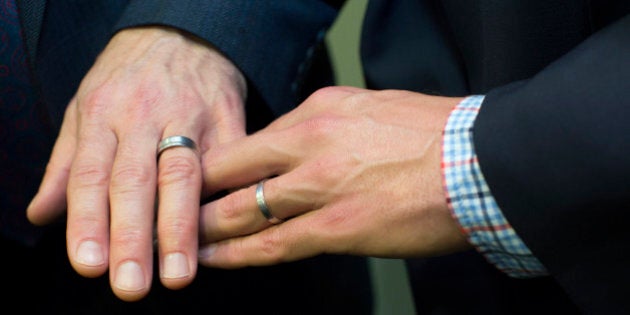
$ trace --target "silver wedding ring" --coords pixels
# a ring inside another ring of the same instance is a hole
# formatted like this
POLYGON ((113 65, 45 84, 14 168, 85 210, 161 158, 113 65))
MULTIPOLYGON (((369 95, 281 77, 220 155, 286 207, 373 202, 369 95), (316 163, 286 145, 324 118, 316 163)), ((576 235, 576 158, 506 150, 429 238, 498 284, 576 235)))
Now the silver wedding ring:
POLYGON ((197 153, 197 146, 195 142, 191 139, 187 137, 183 136, 170 136, 160 141, 157 151, 157 158, 166 150, 171 148, 180 147, 185 147, 191 149, 197 153))
POLYGON ((277 218, 271 214, 270 210, 265 200, 264 193, 264 189, 263 187, 265 180, 261 180, 258 184, 256 188, 256 199, 259 209, 263 215, 270 223, 275 224, 281 223, 284 220, 277 218))

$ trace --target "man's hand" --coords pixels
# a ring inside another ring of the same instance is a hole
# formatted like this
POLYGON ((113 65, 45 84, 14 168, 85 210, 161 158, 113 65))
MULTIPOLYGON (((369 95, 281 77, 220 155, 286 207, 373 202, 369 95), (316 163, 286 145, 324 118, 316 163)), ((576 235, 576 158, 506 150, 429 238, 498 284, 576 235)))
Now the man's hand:
POLYGON ((173 29, 153 27, 124 30, 115 35, 84 79, 69 105, 40 189, 28 209, 28 217, 34 224, 45 224, 62 215, 67 207, 67 246, 69 258, 74 268, 82 275, 90 277, 100 276, 110 269, 110 279, 114 293, 124 300, 138 300, 148 293, 152 280, 153 234, 156 229, 158 238, 160 275, 164 285, 173 289, 184 287, 194 279, 197 267, 198 227, 202 182, 200 154, 182 146, 166 150, 157 161, 156 148, 161 139, 176 135, 189 137, 196 142, 199 152, 245 135, 244 101, 246 93, 245 80, 235 66, 211 47, 173 29), (160 201, 156 208, 156 192, 160 201), (157 208, 157 228, 154 222, 157 208))
POLYGON ((441 173, 441 151, 443 131, 449 114, 461 98, 436 97, 404 91, 374 91, 345 87, 333 87, 319 90, 296 109, 251 136, 218 146, 204 155, 204 183, 214 191, 228 188, 245 187, 202 207, 201 224, 202 243, 207 244, 200 252, 200 263, 211 267, 236 268, 252 265, 266 265, 301 259, 325 253, 347 254, 398 258, 439 255, 471 247, 448 210, 441 173), (264 178, 264 198, 272 215, 285 221, 274 225, 265 218, 257 204, 255 184, 264 178))

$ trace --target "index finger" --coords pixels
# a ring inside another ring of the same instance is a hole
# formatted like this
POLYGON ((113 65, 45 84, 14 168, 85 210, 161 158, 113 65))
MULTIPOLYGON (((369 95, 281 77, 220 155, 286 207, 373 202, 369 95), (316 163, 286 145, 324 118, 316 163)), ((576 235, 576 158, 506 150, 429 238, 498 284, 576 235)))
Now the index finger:
POLYGON ((291 132, 277 131, 265 131, 227 143, 219 145, 204 153, 202 160, 204 185, 212 193, 226 189, 246 186, 261 179, 286 172, 296 165, 302 156, 293 155, 291 151, 303 152, 303 150, 287 149, 299 144, 299 140, 290 136, 291 132))
POLYGON ((38 191, 27 208, 27 215, 30 222, 37 225, 44 225, 49 223, 63 214, 66 210, 67 205, 66 200, 66 192, 70 170, 75 152, 77 143, 76 118, 76 99, 73 99, 66 110, 64 121, 54 146, 38 191))

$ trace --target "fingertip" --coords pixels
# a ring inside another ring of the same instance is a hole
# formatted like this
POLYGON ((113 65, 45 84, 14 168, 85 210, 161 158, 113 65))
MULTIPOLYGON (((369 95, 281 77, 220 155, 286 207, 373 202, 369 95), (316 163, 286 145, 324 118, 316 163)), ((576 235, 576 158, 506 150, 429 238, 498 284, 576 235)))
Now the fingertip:
POLYGON ((89 278, 95 278, 103 275, 107 271, 108 265, 108 257, 103 245, 95 240, 89 239, 81 242, 77 245, 73 252, 70 252, 70 245, 68 248, 68 252, 73 269, 82 276, 89 278))
POLYGON ((37 206, 37 194, 31 201, 27 207, 26 211, 26 215, 29 222, 37 226, 43 226, 50 222, 48 222, 47 218, 43 218, 37 206))
POLYGON ((65 212, 67 206, 66 197, 66 189, 68 181, 69 171, 69 167, 56 167, 53 165, 69 165, 70 161, 56 164, 51 160, 48 165, 45 173, 38 190, 27 207, 26 212, 28 220, 35 225, 41 226, 49 224, 60 218, 65 212))
POLYGON ((212 243, 200 248, 198 255, 198 260, 201 265, 205 267, 227 269, 237 269, 253 265, 252 262, 243 259, 235 258, 233 250, 231 255, 227 254, 230 252, 230 247, 233 246, 233 242, 227 241, 219 243, 212 243))
POLYGON ((37 226, 42 226, 50 224, 61 218, 65 212, 66 206, 65 196, 44 196, 41 191, 36 194, 27 207, 26 212, 27 219, 33 224, 37 226))
POLYGON ((195 277, 196 271, 196 261, 190 261, 185 253, 177 252, 175 253, 171 253, 164 256, 160 264, 160 278, 163 285, 168 288, 174 290, 179 290, 189 285, 195 277))
POLYGON ((45 211, 40 205, 36 196, 28 206, 26 210, 26 214, 28 221, 37 226, 44 226, 49 224, 55 221, 58 217, 58 212, 45 211))
POLYGON ((142 300, 149 292, 148 290, 140 292, 133 292, 112 288, 114 295, 123 301, 128 302, 136 302, 142 300))
POLYGON ((137 261, 129 260, 119 264, 116 270, 112 270, 110 274, 111 287, 115 295, 123 301, 132 302, 140 300, 146 296, 149 292, 151 287, 151 281, 150 272, 146 273, 137 261))
POLYGON ((212 260, 212 257, 216 251, 218 245, 214 243, 203 246, 198 252, 198 257, 200 262, 208 262, 212 260))

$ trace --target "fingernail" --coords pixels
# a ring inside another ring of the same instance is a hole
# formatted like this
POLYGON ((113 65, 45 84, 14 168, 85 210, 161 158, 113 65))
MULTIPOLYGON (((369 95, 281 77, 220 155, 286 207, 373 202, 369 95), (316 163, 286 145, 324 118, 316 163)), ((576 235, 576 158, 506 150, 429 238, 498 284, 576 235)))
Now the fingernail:
POLYGON ((77 249, 76 258, 78 263, 88 266, 99 266, 105 263, 103 253, 100 244, 96 242, 91 240, 81 242, 77 249))
POLYGON ((116 274, 114 283, 117 288, 121 290, 128 291, 139 291, 145 288, 145 283, 144 274, 139 264, 133 261, 128 261, 121 264, 118 268, 116 274))
POLYGON ((164 266, 162 272, 162 278, 172 279, 183 278, 189 276, 190 274, 189 266, 187 257, 182 253, 172 253, 167 255, 163 258, 164 266))
POLYGON ((210 244, 200 249, 198 253, 199 258, 205 259, 209 258, 213 255, 216 250, 217 246, 216 244, 210 244))

